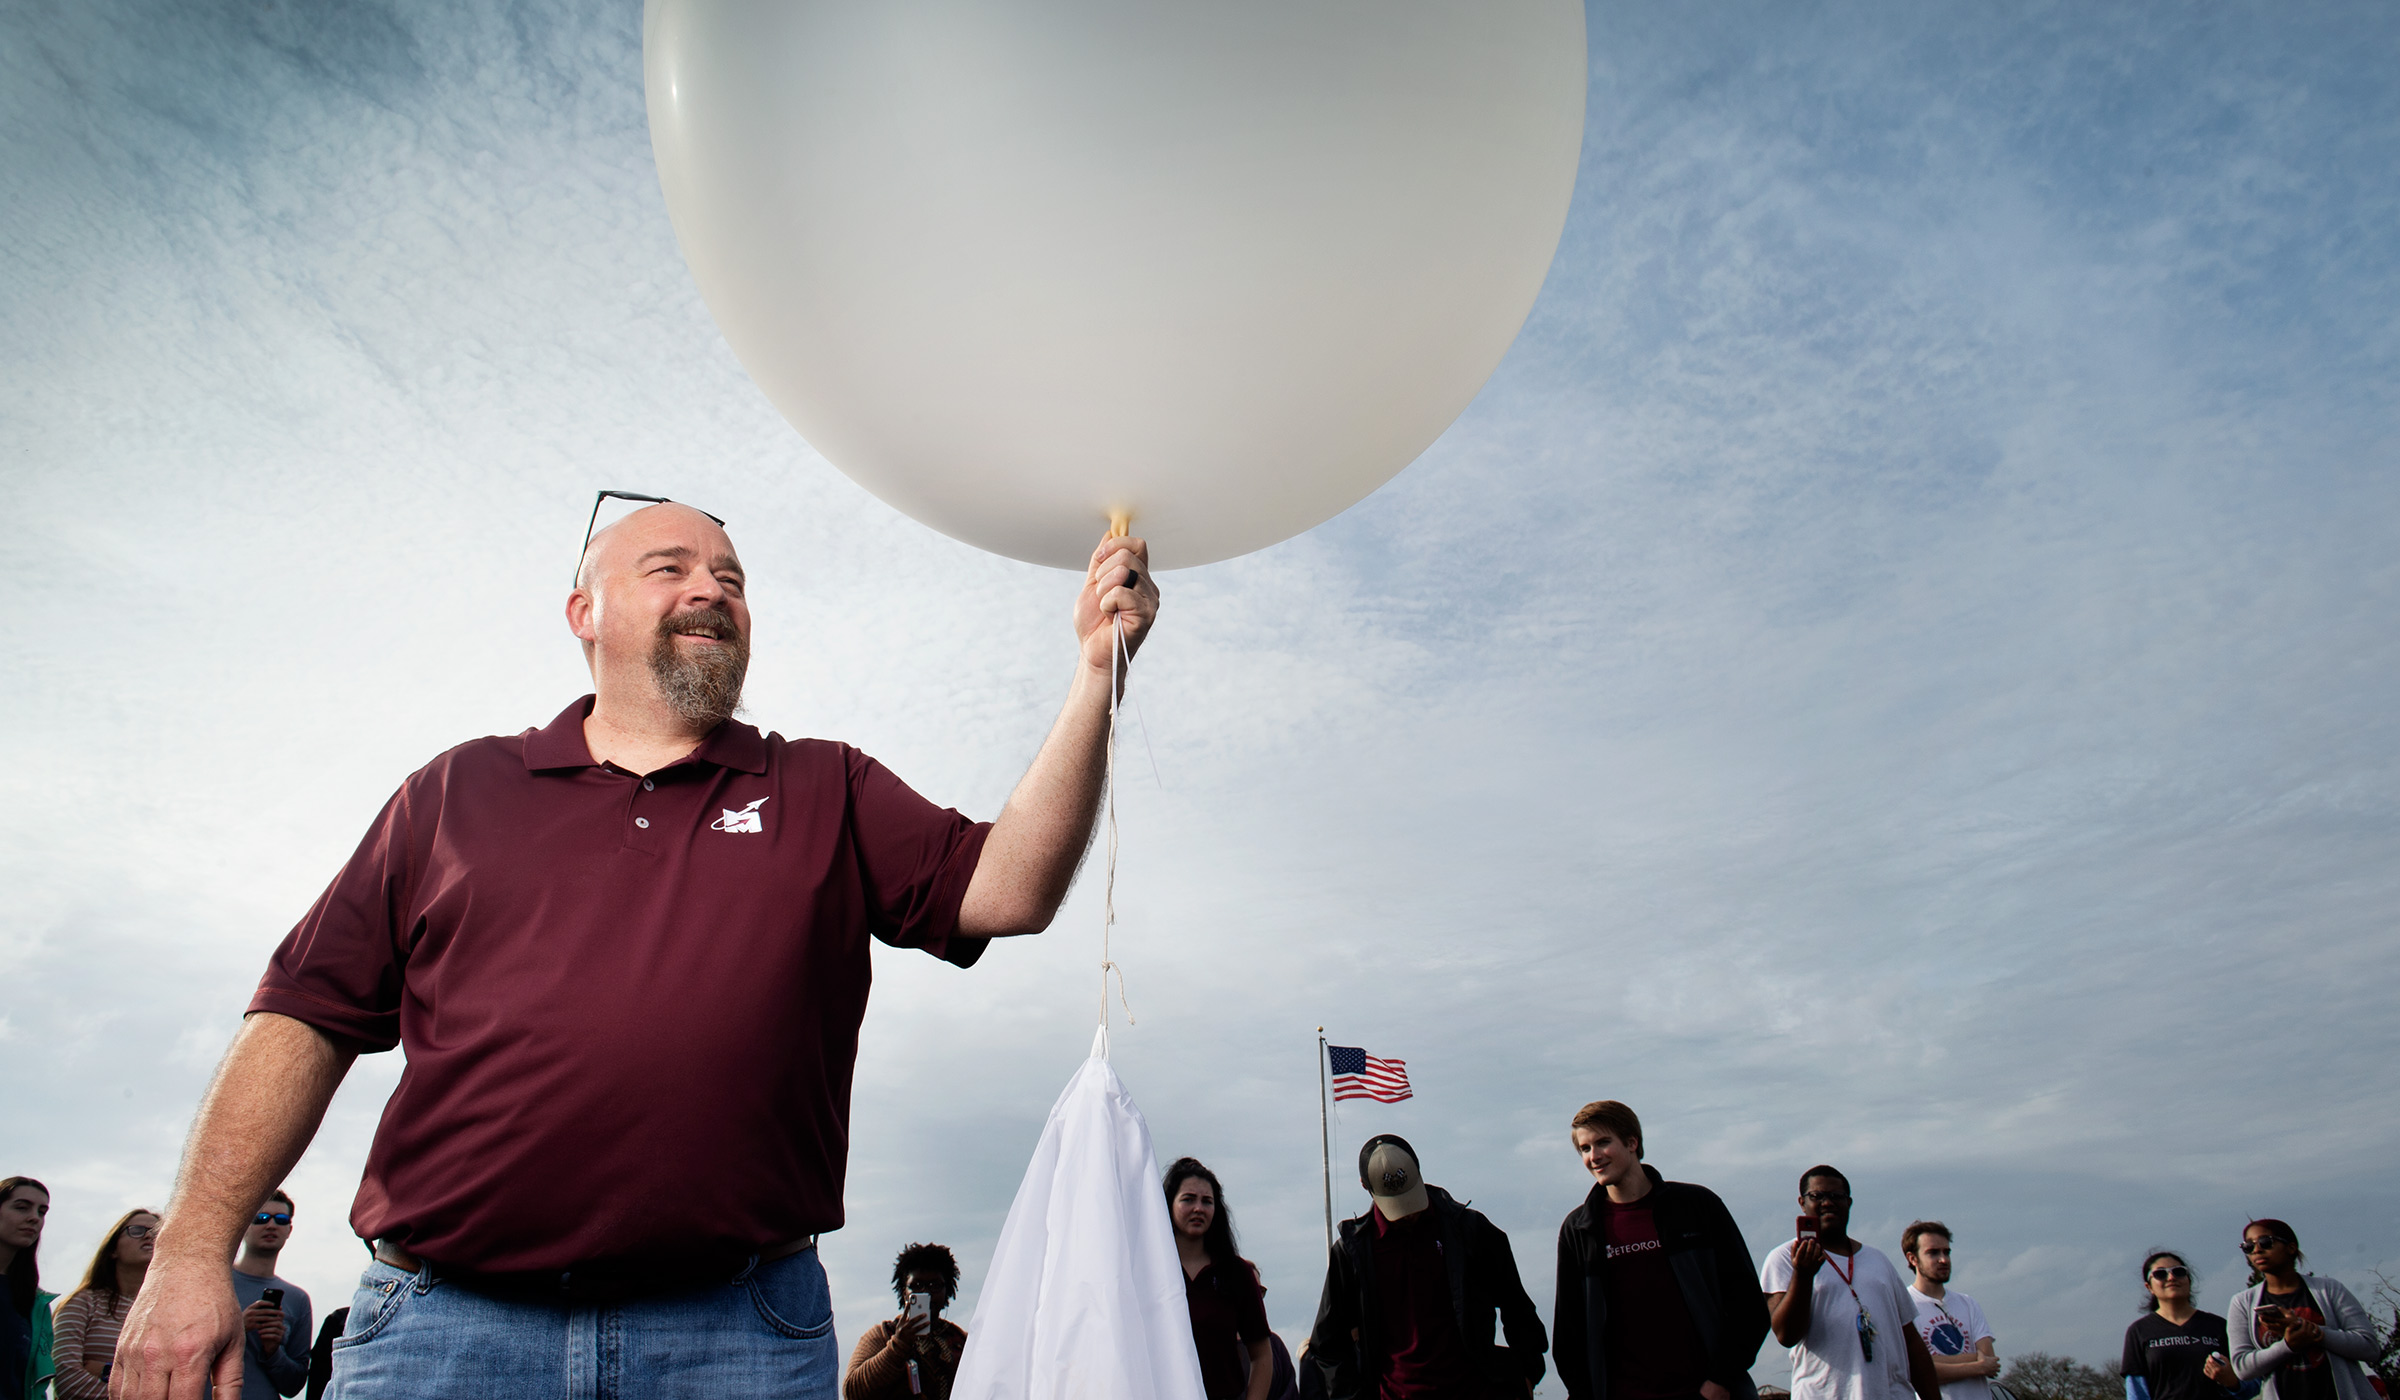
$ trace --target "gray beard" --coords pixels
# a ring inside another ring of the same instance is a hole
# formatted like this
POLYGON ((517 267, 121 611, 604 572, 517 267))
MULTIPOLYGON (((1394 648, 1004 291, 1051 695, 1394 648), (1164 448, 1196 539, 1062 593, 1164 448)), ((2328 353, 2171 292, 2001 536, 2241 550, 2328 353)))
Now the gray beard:
POLYGON ((665 619, 648 662, 659 692, 680 717, 696 726, 713 728, 739 711, 749 655, 747 640, 737 636, 697 656, 681 654, 673 638, 684 628, 704 620, 731 631, 734 626, 730 614, 720 610, 700 610, 665 619))

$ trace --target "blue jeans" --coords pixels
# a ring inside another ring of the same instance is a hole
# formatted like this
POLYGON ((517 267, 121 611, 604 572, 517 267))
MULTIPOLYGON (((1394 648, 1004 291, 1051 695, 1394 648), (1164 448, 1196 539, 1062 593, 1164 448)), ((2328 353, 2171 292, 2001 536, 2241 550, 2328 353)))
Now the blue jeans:
POLYGON ((724 1285, 615 1305, 570 1305, 497 1298, 377 1261, 363 1273, 343 1335, 332 1343, 331 1400, 685 1400, 746 1397, 836 1400, 838 1358, 828 1286, 818 1253, 812 1248, 771 1262, 746 1266, 724 1285))

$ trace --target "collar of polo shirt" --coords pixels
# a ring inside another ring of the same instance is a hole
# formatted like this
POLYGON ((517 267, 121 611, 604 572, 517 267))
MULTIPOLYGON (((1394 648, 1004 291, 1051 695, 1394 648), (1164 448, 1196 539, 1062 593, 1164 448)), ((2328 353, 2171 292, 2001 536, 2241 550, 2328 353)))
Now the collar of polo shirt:
MULTIPOLYGON (((528 771, 540 771, 598 766, 590 753, 583 726, 595 703, 595 697, 587 694, 543 728, 527 732, 523 756, 528 771)), ((678 763, 705 762, 731 770, 761 775, 767 768, 767 751, 763 735, 753 726, 726 721, 710 732, 690 756, 678 763)))

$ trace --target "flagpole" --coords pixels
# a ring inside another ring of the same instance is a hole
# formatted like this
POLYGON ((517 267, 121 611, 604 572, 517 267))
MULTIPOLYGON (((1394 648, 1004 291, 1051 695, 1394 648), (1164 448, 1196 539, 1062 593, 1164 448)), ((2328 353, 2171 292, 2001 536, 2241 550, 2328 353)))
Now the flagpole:
POLYGON ((1320 1092, 1321 1165, 1323 1176, 1326 1238, 1329 1258, 1334 1250, 1334 1231, 1330 1176, 1330 1152, 1325 1070, 1326 1066, 1324 1030, 1321 1025, 1317 1030, 1315 1072, 1320 1092))

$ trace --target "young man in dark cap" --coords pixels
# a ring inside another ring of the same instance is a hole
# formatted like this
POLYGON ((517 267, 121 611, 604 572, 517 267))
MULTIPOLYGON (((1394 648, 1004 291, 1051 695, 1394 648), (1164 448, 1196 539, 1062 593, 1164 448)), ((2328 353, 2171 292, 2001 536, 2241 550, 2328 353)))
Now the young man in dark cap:
POLYGON ((1481 1214, 1424 1181, 1415 1152, 1403 1138, 1387 1134, 1368 1139, 1359 1155, 1360 1180, 1374 1200, 1369 1211, 1340 1225, 1307 1355, 1323 1377, 1327 1400, 1524 1400, 1543 1375, 1547 1336, 1519 1276, 1506 1235, 1481 1214), (1494 1344, 1495 1312, 1508 1344, 1494 1344))

